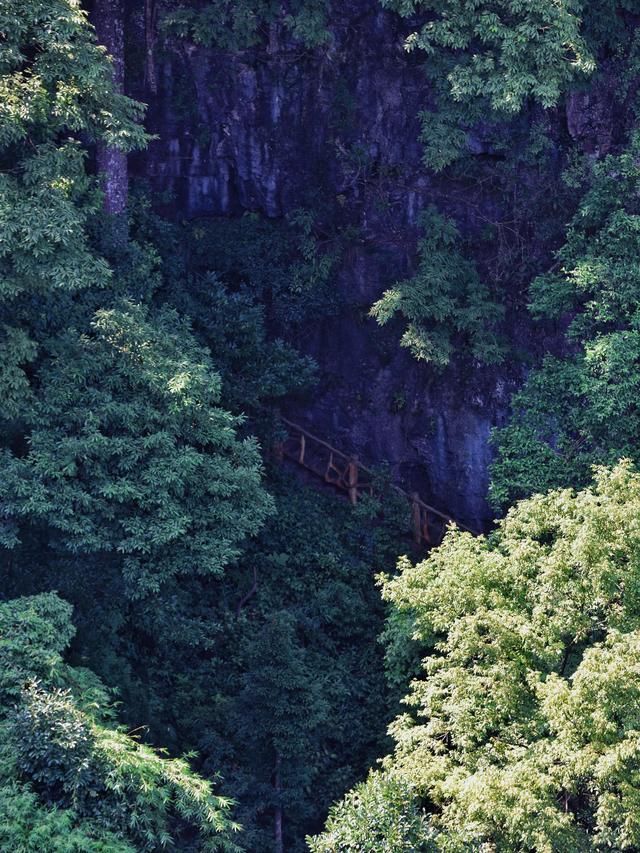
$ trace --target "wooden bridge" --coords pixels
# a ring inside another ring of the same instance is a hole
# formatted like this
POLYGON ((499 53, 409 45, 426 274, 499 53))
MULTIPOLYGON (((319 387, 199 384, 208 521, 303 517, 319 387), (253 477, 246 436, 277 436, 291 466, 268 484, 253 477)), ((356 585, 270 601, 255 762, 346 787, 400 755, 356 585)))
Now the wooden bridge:
MULTIPOLYGON (((343 453, 297 424, 283 417, 282 421, 287 432, 287 437, 276 449, 276 454, 282 458, 289 459, 320 478, 326 483, 345 493, 354 506, 362 496, 374 494, 374 473, 360 462, 357 456, 343 453)), ((394 491, 406 500, 411 508, 411 532, 414 543, 430 547, 439 544, 448 525, 453 523, 461 529, 477 535, 476 531, 454 521, 451 517, 426 503, 422 500, 417 492, 409 493, 392 484, 394 491)))

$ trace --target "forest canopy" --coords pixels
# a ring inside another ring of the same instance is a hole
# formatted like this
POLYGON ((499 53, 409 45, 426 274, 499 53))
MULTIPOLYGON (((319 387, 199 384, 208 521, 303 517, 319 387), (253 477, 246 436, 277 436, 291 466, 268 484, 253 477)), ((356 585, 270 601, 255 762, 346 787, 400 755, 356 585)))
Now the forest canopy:
POLYGON ((639 4, 633 0, 348 0, 180 0, 0 0, 0 853, 141 853, 219 851, 254 853, 489 853, 632 853, 640 849, 640 420, 639 4))

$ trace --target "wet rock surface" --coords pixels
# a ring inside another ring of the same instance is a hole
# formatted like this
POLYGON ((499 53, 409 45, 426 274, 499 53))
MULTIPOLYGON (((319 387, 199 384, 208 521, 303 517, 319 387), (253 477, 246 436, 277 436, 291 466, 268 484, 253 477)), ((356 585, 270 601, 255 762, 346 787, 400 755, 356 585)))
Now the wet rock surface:
MULTIPOLYGON (((500 199, 481 185, 472 187, 435 176, 422 166, 418 112, 429 101, 428 85, 418 57, 404 53, 402 20, 382 11, 376 0, 352 0, 340 5, 329 49, 308 50, 273 28, 262 47, 234 55, 182 42, 157 53, 153 88, 133 93, 149 103, 150 129, 160 137, 134 166, 158 193, 170 191, 172 199, 164 212, 184 216, 238 216, 253 210, 275 219, 302 207, 319 212, 327 230, 338 235, 348 229, 352 237, 335 273, 341 311, 335 316, 319 319, 297 336, 296 344, 319 361, 322 380, 313 401, 291 408, 290 415, 346 452, 357 452, 366 464, 388 462, 399 482, 468 525, 481 526, 493 518, 486 497, 491 450, 488 440, 492 427, 505 421, 510 393, 522 378, 521 368, 508 364, 492 370, 474 364, 456 365, 441 375, 414 360, 398 345, 400 326, 380 329, 367 313, 384 290, 413 270, 419 214, 430 202, 454 217, 463 230, 499 215, 500 199)), ((530 333, 525 328, 517 333, 522 342, 530 333)))

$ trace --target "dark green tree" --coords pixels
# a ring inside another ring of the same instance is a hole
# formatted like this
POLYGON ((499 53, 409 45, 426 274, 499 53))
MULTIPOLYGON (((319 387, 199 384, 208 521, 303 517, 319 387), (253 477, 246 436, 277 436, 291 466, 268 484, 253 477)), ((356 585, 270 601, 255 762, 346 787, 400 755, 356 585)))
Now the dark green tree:
MULTIPOLYGON (((50 360, 39 369, 40 392, 25 420, 29 430, 29 450, 21 456, 5 451, 1 492, 6 517, 49 524, 56 543, 75 555, 121 554, 124 573, 134 592, 157 591, 162 580, 174 574, 220 574, 225 565, 238 555, 238 543, 247 535, 258 531, 271 505, 260 484, 261 462, 255 442, 235 438, 235 419, 217 406, 221 386, 205 351, 198 348, 175 313, 166 311, 151 318, 143 309, 124 303, 121 308, 97 311, 89 331, 81 335, 73 328, 56 340, 50 360)), ((5 546, 15 544, 12 531, 5 536, 5 546)))
POLYGON ((149 256, 137 245, 117 248, 129 261, 128 277, 119 275, 123 260, 113 266, 92 246, 90 220, 96 217, 101 198, 94 180, 85 173, 85 152, 70 136, 81 132, 90 140, 121 150, 144 144, 146 135, 138 123, 142 108, 116 90, 110 63, 76 2, 5 3, 5 40, 0 83, 7 95, 0 121, 0 152, 9 168, 0 178, 0 219, 3 223, 1 314, 5 319, 2 350, 5 357, 2 395, 8 440, 2 454, 5 546, 15 546, 18 526, 49 525, 52 546, 78 555, 118 554, 132 593, 156 590, 162 579, 176 573, 218 572, 238 553, 239 541, 259 528, 270 506, 260 483, 261 467, 256 445, 235 440, 236 421, 219 407, 220 382, 205 352, 199 349, 176 314, 158 312, 121 300, 146 290, 135 280, 147 272, 149 256))
POLYGON ((531 290, 531 309, 537 317, 566 324, 565 356, 547 355, 541 366, 533 370, 521 391, 513 399, 513 415, 509 425, 495 434, 498 455, 493 467, 492 494, 495 505, 505 507, 511 500, 558 485, 581 485, 588 481, 593 463, 613 464, 624 455, 636 459, 640 425, 636 404, 638 389, 640 290, 638 255, 640 244, 640 213, 637 202, 640 173, 638 166, 638 139, 634 139, 625 152, 607 157, 592 168, 581 204, 567 231, 567 242, 558 254, 557 270, 534 280, 531 290))
POLYGON ((211 784, 194 774, 183 760, 169 759, 145 746, 116 725, 107 690, 90 671, 70 668, 60 657, 74 634, 70 605, 52 593, 8 601, 0 605, 0 728, 2 735, 0 758, 0 841, 3 850, 32 851, 45 849, 56 853, 114 851, 121 853, 156 850, 169 845, 180 845, 180 849, 239 851, 232 838, 237 828, 229 818, 230 801, 213 793, 211 784))
MULTIPOLYGON (((114 649, 127 663, 132 674, 123 694, 125 705, 151 724, 151 736, 175 749, 186 744, 198 750, 199 769, 206 774, 224 771, 221 791, 238 801, 234 813, 243 827, 242 844, 252 852, 277 850, 277 827, 286 851, 303 851, 305 834, 319 829, 331 802, 357 780, 380 751, 389 714, 382 665, 382 651, 377 642, 383 615, 373 582, 371 565, 385 567, 398 544, 395 508, 387 507, 388 520, 380 520, 379 536, 370 532, 379 506, 369 507, 374 516, 357 518, 346 502, 316 494, 273 472, 269 483, 276 500, 276 515, 219 582, 202 579, 168 583, 154 609, 136 602, 121 646, 114 649)), ((104 651, 94 647, 92 652, 99 661, 104 651)))

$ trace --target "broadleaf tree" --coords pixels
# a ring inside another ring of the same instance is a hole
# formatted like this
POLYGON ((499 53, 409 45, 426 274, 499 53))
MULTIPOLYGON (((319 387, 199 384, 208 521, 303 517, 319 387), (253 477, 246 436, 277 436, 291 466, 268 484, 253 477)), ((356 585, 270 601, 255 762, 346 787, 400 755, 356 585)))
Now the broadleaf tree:
MULTIPOLYGON (((130 601, 146 596, 148 602, 177 577, 218 576, 272 509, 262 483, 262 466, 256 441, 236 437, 242 422, 220 406, 220 379, 206 350, 195 342, 187 321, 152 298, 162 279, 159 255, 149 245, 110 239, 93 153, 95 145, 127 152, 146 143, 141 106, 115 89, 111 63, 77 0, 1 2, 0 113, 0 283, 2 435, 0 457, 3 581, 37 592, 64 584, 86 608, 78 620, 101 636, 126 630, 130 601), (100 607, 101 597, 118 596, 100 607), (101 625, 98 613, 113 622, 101 625)), ((60 637, 53 649, 41 631, 28 642, 46 661, 45 671, 18 680, 27 690, 11 696, 6 712, 2 815, 13 815, 13 823, 4 829, 3 843, 30 849, 49 841, 52 849, 152 850, 175 842, 183 849, 214 849, 235 844, 227 838, 229 803, 212 795, 210 783, 194 775, 185 761, 170 761, 111 725, 106 692, 87 671, 66 669, 59 660, 69 630, 59 618, 60 637)), ((113 659, 105 646, 103 662, 113 659)))
POLYGON ((638 744, 640 598, 640 475, 628 461, 612 469, 599 468, 592 485, 579 492, 559 490, 518 503, 487 539, 451 530, 440 547, 417 566, 403 559, 397 577, 382 577, 384 598, 401 618, 393 618, 387 631, 394 677, 406 683, 405 710, 389 728, 396 748, 382 763, 381 774, 333 809, 326 832, 311 842, 314 853, 391 849, 388 839, 398 837, 397 849, 457 851, 489 849, 530 853, 633 850, 640 844, 638 744), (384 836, 370 848, 362 829, 371 823, 380 795, 384 791, 397 817, 376 823, 384 836), (416 675, 397 652, 403 644, 422 653, 421 671, 416 675))
POLYGON ((238 828, 230 818, 231 801, 213 793, 212 784, 194 774, 184 760, 168 758, 141 743, 116 724, 108 691, 91 671, 68 667, 61 656, 74 634, 70 605, 52 592, 0 603, 0 730, 3 736, 0 751, 0 838, 1 849, 23 851, 50 850, 56 853, 112 851, 127 853, 156 850, 171 844, 189 845, 196 837, 199 850, 239 851, 234 839, 238 828))
POLYGON ((521 2, 516 0, 382 0, 382 5, 411 20, 413 31, 406 36, 405 47, 408 51, 422 51, 425 56, 425 70, 435 90, 435 101, 421 112, 426 165, 438 171, 451 164, 462 153, 467 141, 467 134, 476 124, 509 120, 531 101, 549 109, 557 104, 563 92, 572 82, 592 73, 596 67, 594 55, 581 29, 582 2, 575 0, 521 2))
POLYGON ((498 452, 492 470, 491 495, 496 506, 505 507, 514 500, 554 486, 578 486, 588 481, 592 464, 613 464, 624 455, 636 459, 640 426, 636 406, 640 352, 638 321, 640 306, 640 272, 637 259, 640 242, 640 213, 637 202, 640 173, 638 166, 638 139, 634 137, 622 153, 608 156, 587 171, 584 193, 577 211, 569 225, 565 244, 558 253, 555 271, 535 279, 530 289, 531 309, 537 318, 562 324, 566 332, 562 355, 547 353, 541 364, 533 369, 521 390, 513 397, 511 422, 493 436, 498 452))

